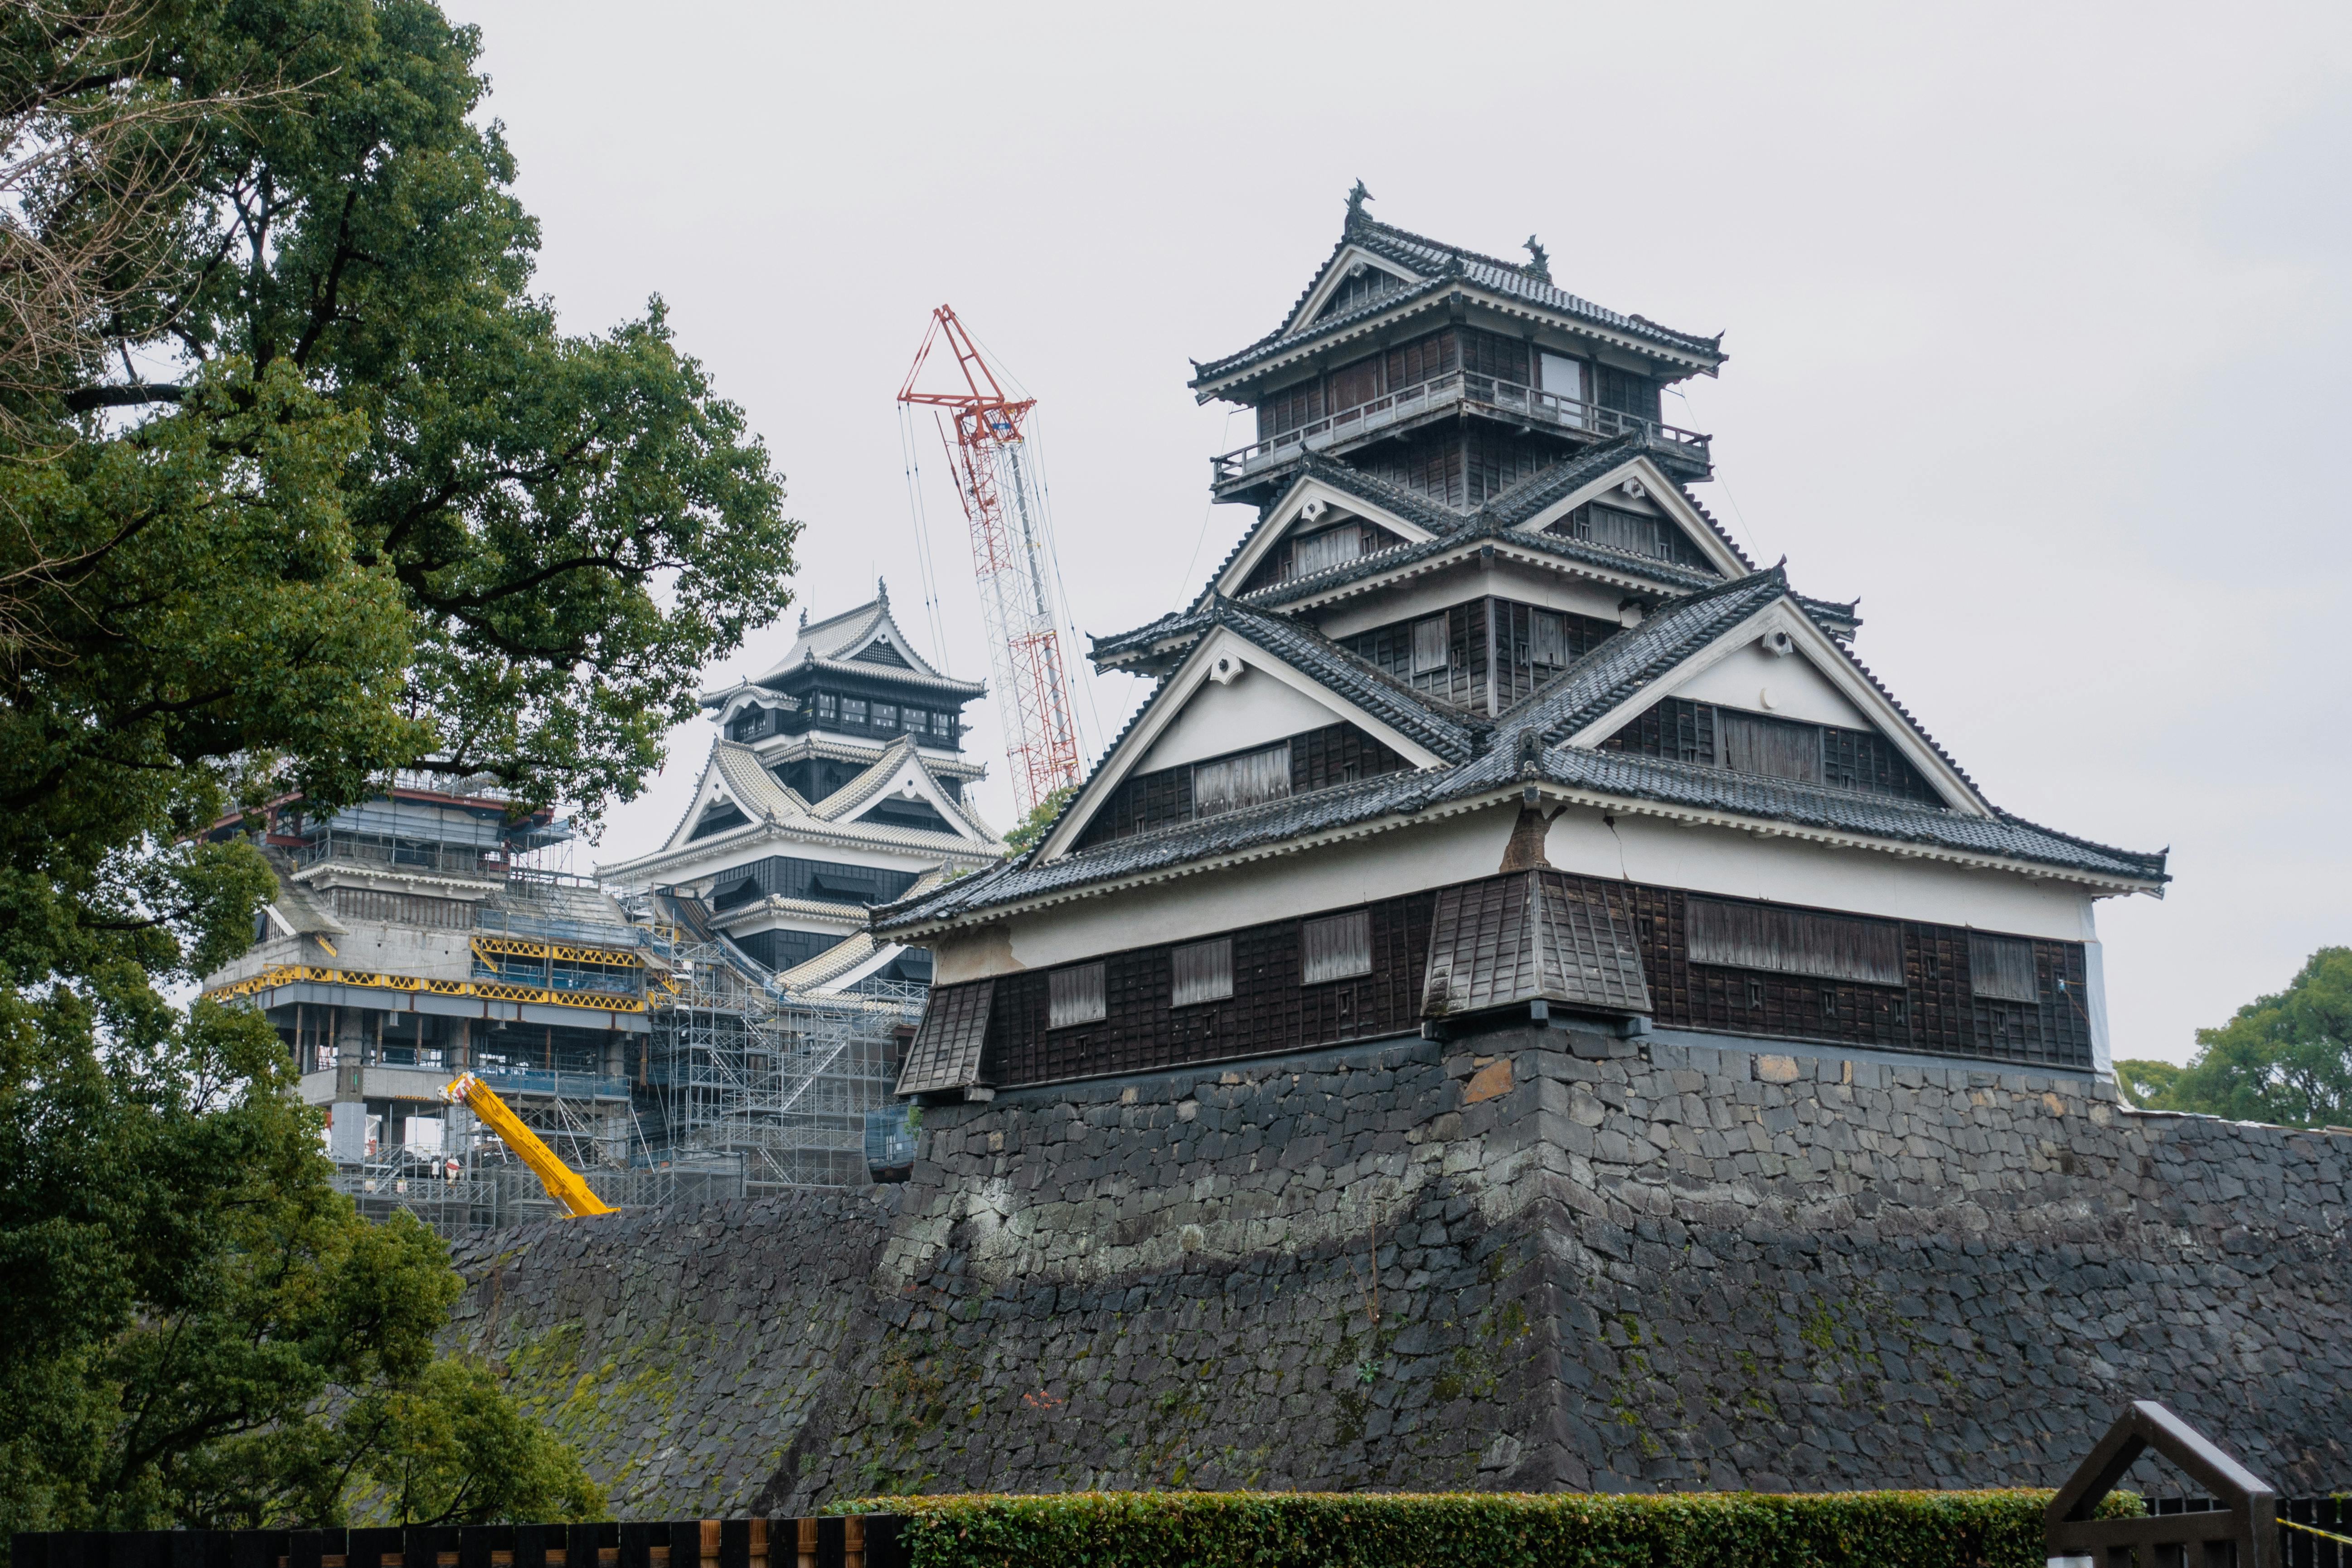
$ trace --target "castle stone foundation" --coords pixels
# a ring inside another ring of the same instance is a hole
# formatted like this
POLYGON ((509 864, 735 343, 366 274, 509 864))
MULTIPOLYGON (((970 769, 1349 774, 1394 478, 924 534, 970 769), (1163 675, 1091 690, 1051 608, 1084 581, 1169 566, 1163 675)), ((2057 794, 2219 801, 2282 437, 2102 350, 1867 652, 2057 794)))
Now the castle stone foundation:
POLYGON ((905 1184, 529 1226, 460 1248, 469 1285, 452 1337, 494 1360, 608 1482, 624 1518, 803 1512, 827 1500, 881 1491, 1166 1487, 1289 1489, 1843 1489, 2057 1483, 2132 1397, 2158 1397, 2287 1490, 2352 1485, 2351 1138, 2125 1110, 2104 1081, 1895 1059, 1717 1048, 1688 1036, 1635 1040, 1552 1027, 1440 1043, 1411 1037, 1140 1077, 1059 1085, 926 1111, 923 1158, 905 1184))

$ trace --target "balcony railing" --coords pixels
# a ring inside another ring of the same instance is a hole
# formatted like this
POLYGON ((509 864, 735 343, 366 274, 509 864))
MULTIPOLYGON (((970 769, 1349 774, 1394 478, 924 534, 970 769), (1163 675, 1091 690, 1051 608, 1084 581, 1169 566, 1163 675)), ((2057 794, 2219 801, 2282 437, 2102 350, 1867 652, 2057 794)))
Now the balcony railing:
POLYGON ((1457 371, 1402 388, 1324 416, 1214 458, 1213 483, 1218 489, 1242 482, 1256 473, 1299 454, 1357 441, 1381 430, 1457 406, 1507 419, 1608 437, 1636 433, 1653 448, 1702 466, 1709 464, 1709 437, 1619 410, 1476 374, 1457 371))

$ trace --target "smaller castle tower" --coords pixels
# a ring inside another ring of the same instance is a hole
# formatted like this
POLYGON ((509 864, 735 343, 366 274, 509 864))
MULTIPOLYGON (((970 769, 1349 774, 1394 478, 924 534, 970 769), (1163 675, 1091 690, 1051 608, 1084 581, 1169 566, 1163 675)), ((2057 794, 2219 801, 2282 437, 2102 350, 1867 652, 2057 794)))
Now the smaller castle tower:
POLYGON ((818 622, 803 621, 791 651, 764 674, 702 695, 719 731, 690 805, 660 850, 601 870, 606 888, 624 894, 657 889, 698 899, 709 910, 713 928, 750 959, 803 990, 849 990, 871 980, 929 983, 929 952, 875 942, 866 931, 867 907, 898 900, 926 882, 994 864, 1004 849, 995 832, 965 801, 965 789, 986 771, 962 755, 963 705, 985 694, 985 685, 947 677, 919 656, 892 616, 885 584, 871 601, 818 622))

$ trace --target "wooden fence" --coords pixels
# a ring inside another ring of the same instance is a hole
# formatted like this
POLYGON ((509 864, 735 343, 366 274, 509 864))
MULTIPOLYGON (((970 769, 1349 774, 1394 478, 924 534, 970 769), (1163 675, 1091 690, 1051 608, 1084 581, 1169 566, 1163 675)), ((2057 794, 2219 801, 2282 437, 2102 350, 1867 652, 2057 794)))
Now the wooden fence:
POLYGON ((458 1526, 292 1531, 30 1531, 14 1536, 13 1568, 908 1568, 898 1516, 867 1515, 822 1518, 458 1526))

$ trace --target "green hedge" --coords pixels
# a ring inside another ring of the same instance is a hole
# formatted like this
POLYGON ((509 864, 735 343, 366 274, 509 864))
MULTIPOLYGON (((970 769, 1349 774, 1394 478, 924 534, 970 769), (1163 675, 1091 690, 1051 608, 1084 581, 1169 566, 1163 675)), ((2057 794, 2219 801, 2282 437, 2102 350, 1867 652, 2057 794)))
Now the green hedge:
MULTIPOLYGON (((1695 1493, 1628 1495, 1141 1492, 910 1497, 863 1500, 845 1510, 905 1515, 912 1568, 975 1568, 1084 1563, 1089 1568, 2042 1568, 2044 1489, 1880 1491, 1833 1494, 1695 1493)), ((2136 1514, 2138 1501, 2118 1493, 2110 1505, 2136 1514)))

